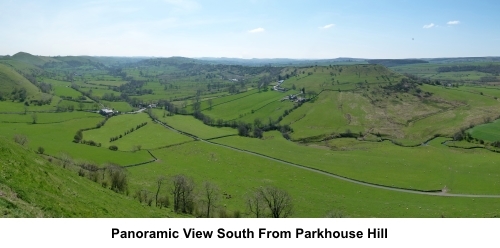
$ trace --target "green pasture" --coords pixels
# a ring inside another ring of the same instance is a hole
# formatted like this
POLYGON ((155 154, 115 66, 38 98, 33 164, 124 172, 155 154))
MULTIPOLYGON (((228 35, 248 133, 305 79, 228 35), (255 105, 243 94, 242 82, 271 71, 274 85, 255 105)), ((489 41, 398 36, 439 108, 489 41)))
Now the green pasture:
POLYGON ((56 96, 52 96, 52 100, 50 104, 48 105, 44 105, 40 106, 33 104, 29 104, 31 105, 27 106, 23 103, 15 102, 9 101, 11 100, 0 101, 0 113, 23 113, 33 111, 55 111, 57 106, 61 100, 60 98, 56 96))
POLYGON ((491 142, 500 141, 500 119, 498 119, 494 121, 494 122, 476 126, 468 131, 472 136, 472 137, 486 141, 491 142))
POLYGON ((291 126, 294 131, 292 135, 293 139, 299 139, 313 136, 326 135, 334 133, 345 133, 348 129, 352 132, 364 131, 367 124, 370 123, 366 118, 366 109, 371 107, 368 100, 358 94, 353 93, 330 91, 323 91, 314 102, 307 102, 284 118, 280 123, 284 125, 287 124, 291 126))
POLYGON ((401 147, 388 142, 363 142, 352 139, 335 139, 315 145, 302 145, 285 140, 278 132, 267 133, 263 140, 259 139, 238 137, 229 137, 213 140, 215 142, 255 152, 290 162, 326 171, 357 180, 390 186, 423 190, 440 190, 446 187, 452 193, 485 194, 500 194, 500 163, 497 158, 499 154, 484 150, 469 150, 449 148, 441 144, 445 139, 439 138, 424 146, 414 147, 401 147))
POLYGON ((46 124, 64 122, 70 120, 78 119, 97 118, 102 119, 102 116, 95 113, 79 111, 74 111, 72 112, 68 112, 58 113, 52 112, 48 113, 40 112, 30 112, 19 114, 0 114, 0 122, 9 123, 21 123, 32 124, 35 118, 37 124, 46 124))
POLYGON ((206 109, 202 112, 214 119, 222 119, 226 121, 240 118, 257 110, 263 107, 268 104, 275 102, 279 102, 286 94, 274 91, 268 91, 266 92, 262 92, 244 97, 236 101, 225 102, 225 103, 214 106, 212 106, 212 109, 206 109))
POLYGON ((119 150, 126 151, 134 151, 139 144, 142 149, 153 149, 167 146, 181 143, 189 141, 193 141, 193 139, 166 128, 161 125, 154 122, 149 121, 147 125, 140 128, 140 129, 126 135, 116 141, 110 142, 105 142, 106 146, 111 145, 116 145, 119 150))
MULTIPOLYGON (((260 186, 273 185, 286 190, 290 193, 294 207, 293 217, 324 217, 330 211, 335 210, 344 212, 346 216, 353 217, 469 217, 491 217, 500 214, 500 199, 474 198, 461 198, 429 196, 396 192, 362 186, 340 180, 245 153, 236 152, 226 148, 198 142, 193 142, 152 152, 160 161, 140 166, 129 168, 130 183, 131 191, 147 190, 153 193, 156 189, 156 181, 159 176, 170 177, 177 174, 183 174, 193 178, 196 184, 196 189, 200 192, 203 181, 209 181, 217 185, 221 193, 231 194, 231 198, 222 197, 217 205, 226 209, 230 213, 239 210, 245 217, 249 213, 246 207, 245 198, 252 190, 260 186)), ((303 151, 299 151, 296 156, 305 155, 303 151)))
MULTIPOLYGON (((84 119, 72 119, 64 122, 44 124, 10 123, 3 123, 0 126, 0 135, 5 137, 10 140, 17 134, 25 135, 28 139, 28 147, 35 151, 41 146, 45 149, 45 153, 53 156, 60 157, 66 154, 76 159, 80 159, 94 162, 100 164, 111 162, 122 165, 126 165, 144 162, 152 159, 150 155, 145 151, 136 152, 136 153, 116 151, 109 150, 108 147, 96 147, 72 142, 74 136, 79 129, 94 127, 104 118, 86 118, 84 119)), ((88 140, 84 133, 83 138, 88 140)))
POLYGON ((121 80, 114 80, 112 81, 88 81, 88 84, 92 85, 94 84, 102 86, 117 86, 117 87, 122 85, 128 82, 121 80))
POLYGON ((52 84, 53 94, 62 97, 71 97, 76 100, 77 99, 82 95, 81 93, 72 88, 71 87, 71 83, 68 82, 51 79, 43 79, 42 83, 43 82, 52 84))
POLYGON ((121 135, 123 136, 124 132, 132 129, 132 128, 136 129, 137 125, 139 125, 145 122, 148 122, 148 125, 152 123, 148 116, 144 113, 139 113, 135 114, 123 114, 109 118, 105 124, 105 125, 98 129, 89 130, 83 132, 83 140, 92 140, 96 142, 101 143, 106 149, 110 144, 110 138, 115 137, 121 135))
MULTIPOLYGON (((250 96, 251 95, 256 94, 259 92, 256 90, 248 90, 250 91, 243 92, 241 93, 228 95, 211 99, 212 101, 212 107, 215 107, 222 104, 234 101, 250 96)), ((210 103, 209 105, 208 99, 207 101, 202 101, 201 103, 201 107, 199 107, 203 110, 210 108, 210 103)))
POLYGON ((176 129, 196 136, 205 139, 213 138, 222 136, 233 135, 237 135, 237 130, 232 128, 224 127, 213 127, 203 124, 203 121, 198 120, 191 116, 185 116, 181 115, 167 116, 163 117, 164 111, 156 109, 155 108, 154 112, 160 120, 166 123, 170 126, 176 129))
POLYGON ((294 84, 297 89, 305 88, 306 93, 311 92, 319 93, 323 89, 341 90, 342 91, 355 89, 361 84, 377 84, 393 82, 398 82, 403 76, 392 72, 380 65, 345 65, 341 66, 332 66, 301 68, 297 68, 298 75, 285 80, 282 86, 291 90, 294 84))
POLYGON ((133 108, 129 103, 120 101, 118 102, 113 102, 101 100, 100 103, 104 105, 105 107, 113 109, 123 113, 126 112, 130 112, 135 110, 137 108, 133 108))
POLYGON ((268 123, 269 119, 275 121, 284 114, 285 110, 289 111, 293 108, 295 104, 289 100, 283 101, 275 101, 268 104, 262 107, 251 112, 246 114, 242 117, 237 120, 242 122, 253 124, 255 119, 258 119, 264 124, 268 123))

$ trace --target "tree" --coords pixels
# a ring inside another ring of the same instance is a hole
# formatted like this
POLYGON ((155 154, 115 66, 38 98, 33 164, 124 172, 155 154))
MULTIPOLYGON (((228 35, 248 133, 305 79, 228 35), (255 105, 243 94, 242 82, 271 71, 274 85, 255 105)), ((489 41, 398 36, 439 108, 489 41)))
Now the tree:
POLYGON ((39 146, 37 150, 39 154, 44 154, 44 150, 45 151, 43 147, 39 146))
POLYGON ((255 127, 253 130, 253 136, 256 138, 263 138, 263 131, 259 128, 255 127))
POLYGON ((257 218, 264 217, 265 215, 265 204, 261 194, 257 191, 251 193, 251 194, 247 196, 246 201, 247 207, 252 214, 257 218))
POLYGON ((80 110, 83 110, 84 104, 83 102, 79 102, 78 105, 80 110))
POLYGON ((181 174, 177 174, 172 179, 172 185, 171 192, 173 196, 174 202, 174 211, 184 213, 192 213, 194 209, 194 182, 189 178, 181 174))
POLYGON ((38 119, 38 117, 36 113, 37 112, 32 112, 31 116, 32 120, 32 124, 36 124, 38 119))
POLYGON ((158 198, 160 190, 164 180, 167 179, 163 176, 159 176, 157 180, 157 189, 155 197, 155 202, 156 206, 159 206, 158 198))
POLYGON ((245 123, 244 122, 240 122, 238 125, 238 135, 241 136, 247 137, 249 134, 249 129, 245 123))
POLYGON ((111 184, 111 189, 116 192, 121 193, 126 192, 128 189, 128 180, 126 172, 124 168, 118 165, 111 164, 106 167, 106 169, 109 173, 111 184))
POLYGON ((259 118, 255 118, 254 121, 254 128, 260 128, 262 125, 262 123, 260 119, 259 118))
POLYGON ((216 206, 219 199, 219 188, 214 184, 208 181, 203 182, 203 187, 202 200, 205 205, 205 217, 208 219, 216 206))
POLYGON ((208 100, 209 108, 211 111, 212 109, 213 103, 212 99, 210 99, 208 100))
POLYGON ((277 188, 273 186, 268 186, 264 187, 258 188, 258 192, 261 196, 266 206, 270 211, 270 216, 274 218, 285 218, 291 215, 293 211, 293 208, 291 196, 284 190, 277 188))

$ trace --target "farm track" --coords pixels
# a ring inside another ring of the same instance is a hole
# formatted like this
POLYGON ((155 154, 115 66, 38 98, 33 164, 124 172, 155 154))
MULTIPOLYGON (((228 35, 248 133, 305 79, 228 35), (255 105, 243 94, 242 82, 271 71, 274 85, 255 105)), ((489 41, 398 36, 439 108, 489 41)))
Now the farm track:
MULTIPOLYGON (((399 192, 423 195, 435 196, 448 197, 455 197, 478 198, 500 198, 500 195, 487 195, 465 194, 456 194, 444 192, 440 190, 425 191, 421 190, 416 190, 394 187, 378 184, 366 182, 342 176, 318 169, 286 161, 276 158, 265 155, 259 153, 238 148, 213 142, 208 140, 202 139, 194 135, 183 132, 165 124, 157 120, 153 120, 163 126, 171 130, 187 136, 199 141, 209 144, 227 148, 236 151, 245 153, 267 159, 284 164, 292 166, 325 175, 330 177, 364 186, 381 189, 399 192)), ((212 140, 217 138, 213 138, 212 140)))

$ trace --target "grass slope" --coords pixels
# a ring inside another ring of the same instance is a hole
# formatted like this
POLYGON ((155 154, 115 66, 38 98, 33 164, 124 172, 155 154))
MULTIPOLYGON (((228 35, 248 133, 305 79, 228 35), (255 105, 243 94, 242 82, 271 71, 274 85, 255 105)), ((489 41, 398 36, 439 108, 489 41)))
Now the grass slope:
POLYGON ((116 193, 70 171, 49 163, 29 150, 0 137, 0 217, 168 217, 172 215, 169 210, 146 207, 129 197, 116 193))
POLYGON ((32 97, 38 93, 38 88, 17 72, 10 66, 4 64, 0 64, 0 94, 8 97, 8 96, 14 89, 18 89, 22 88, 26 89, 28 97, 32 97))

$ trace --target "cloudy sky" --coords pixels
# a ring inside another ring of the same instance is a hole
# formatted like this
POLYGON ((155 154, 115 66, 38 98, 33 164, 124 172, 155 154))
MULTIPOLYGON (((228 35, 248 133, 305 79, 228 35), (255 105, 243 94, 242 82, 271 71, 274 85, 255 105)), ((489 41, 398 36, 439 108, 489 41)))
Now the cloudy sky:
POLYGON ((197 57, 274 58, 327 58, 346 57, 369 58, 415 58, 481 56, 500 56, 500 1, 417 0, 359 0, 337 1, 291 0, 285 1, 263 0, 214 1, 208 0, 162 0, 120 1, 116 0, 74 1, 48 1, 0 0, 0 55, 11 55, 21 51, 38 55, 147 56, 165 57, 174 56, 197 57))

